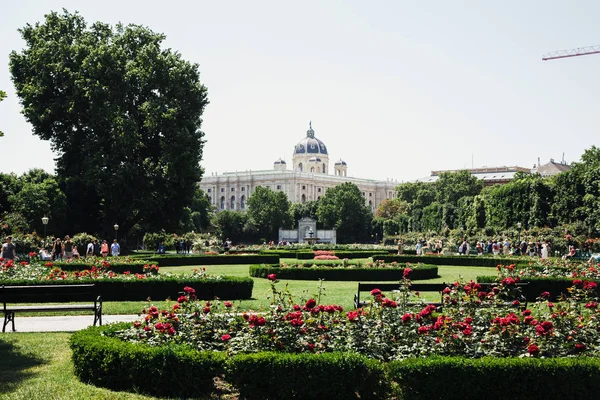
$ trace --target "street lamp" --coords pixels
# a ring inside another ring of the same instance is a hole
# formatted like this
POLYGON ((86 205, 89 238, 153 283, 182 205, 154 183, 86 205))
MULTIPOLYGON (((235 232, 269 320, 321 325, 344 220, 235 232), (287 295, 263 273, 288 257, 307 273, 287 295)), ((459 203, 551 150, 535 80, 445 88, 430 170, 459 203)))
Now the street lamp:
POLYGON ((118 240, 118 233, 119 225, 115 223, 115 225, 113 227, 115 231, 115 239, 118 240))
POLYGON ((519 222, 518 221, 517 226, 519 230, 518 235, 518 241, 520 244, 520 240, 521 230, 522 224, 523 223, 519 222))
POLYGON ((49 218, 46 216, 45 216, 41 219, 44 226, 44 235, 43 246, 45 249, 45 240, 47 236, 46 232, 47 230, 47 225, 49 221, 49 218))

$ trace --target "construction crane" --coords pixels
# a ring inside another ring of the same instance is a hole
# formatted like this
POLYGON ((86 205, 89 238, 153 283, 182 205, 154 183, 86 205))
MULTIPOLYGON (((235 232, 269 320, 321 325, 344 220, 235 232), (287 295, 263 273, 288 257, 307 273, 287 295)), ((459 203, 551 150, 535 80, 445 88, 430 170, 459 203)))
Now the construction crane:
POLYGON ((573 49, 565 50, 561 50, 553 52, 543 55, 542 60, 544 61, 556 59, 567 58, 586 55, 596 54, 600 54, 600 46, 591 46, 589 47, 584 47, 573 49))

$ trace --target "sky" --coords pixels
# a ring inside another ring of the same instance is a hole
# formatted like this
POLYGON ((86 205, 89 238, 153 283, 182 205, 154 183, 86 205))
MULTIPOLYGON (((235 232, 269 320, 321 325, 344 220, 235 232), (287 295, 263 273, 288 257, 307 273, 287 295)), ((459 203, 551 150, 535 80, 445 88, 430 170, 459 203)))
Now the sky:
POLYGON ((0 0, 0 86, 9 96, 0 105, 0 128, 6 135, 0 139, 0 172, 21 174, 34 167, 53 172, 55 155, 49 142, 38 139, 21 113, 8 68, 8 53, 24 49, 18 28, 41 21, 49 11, 79 11, 89 24, 96 21, 143 25, 168 36, 163 45, 179 52, 185 60, 198 64, 203 84, 208 88, 209 104, 204 113, 202 126, 206 141, 202 163, 206 175, 221 172, 271 169, 275 160, 282 157, 290 166, 294 145, 304 138, 310 120, 316 136, 328 146, 331 175, 334 161, 342 159, 348 163, 348 176, 402 182, 428 176, 430 171, 476 167, 518 166, 531 167, 538 161, 578 161, 585 150, 598 143, 600 92, 600 54, 542 62, 542 55, 552 51, 600 44, 600 2, 594 1, 411 1, 177 1, 127 1, 23 0, 15 2, 0 0))

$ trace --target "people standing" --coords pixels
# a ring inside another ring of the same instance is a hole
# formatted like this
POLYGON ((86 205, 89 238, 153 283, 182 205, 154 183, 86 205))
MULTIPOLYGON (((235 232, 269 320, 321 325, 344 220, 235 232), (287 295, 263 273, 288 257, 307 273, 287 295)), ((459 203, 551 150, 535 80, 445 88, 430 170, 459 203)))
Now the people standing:
POLYGON ((396 254, 400 255, 403 254, 403 241, 400 239, 398 239, 397 243, 398 247, 397 251, 399 252, 396 254))
POLYGON ((2 245, 1 252, 2 257, 6 260, 13 260, 13 261, 17 259, 16 252, 16 248, 14 244, 12 242, 12 236, 7 236, 6 238, 6 242, 2 245))
POLYGON ((64 239, 63 245, 64 255, 66 259, 71 259, 73 256, 73 243, 69 235, 66 235, 64 239))
POLYGON ((60 260, 62 259, 63 251, 63 246, 61 241, 60 238, 56 238, 53 244, 52 252, 52 256, 53 260, 60 260))
POLYGON ((97 257, 99 257, 101 254, 101 247, 98 240, 96 240, 98 239, 94 240, 93 249, 93 255, 97 257))
POLYGON ((103 240, 101 247, 101 253, 102 257, 106 258, 109 252, 109 247, 106 241, 107 240, 103 240))
POLYGON ((111 255, 114 257, 119 256, 120 252, 120 246, 117 241, 117 239, 114 239, 112 244, 111 247, 111 255))

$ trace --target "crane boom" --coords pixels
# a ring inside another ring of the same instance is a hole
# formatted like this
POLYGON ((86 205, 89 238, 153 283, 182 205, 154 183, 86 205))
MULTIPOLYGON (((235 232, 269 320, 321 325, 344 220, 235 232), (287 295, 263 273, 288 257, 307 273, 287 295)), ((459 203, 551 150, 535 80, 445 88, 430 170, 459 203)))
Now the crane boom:
POLYGON ((600 53, 600 46, 591 46, 589 47, 584 47, 573 49, 565 50, 561 50, 553 52, 543 55, 542 60, 546 61, 547 60, 559 59, 587 55, 596 54, 600 53))

